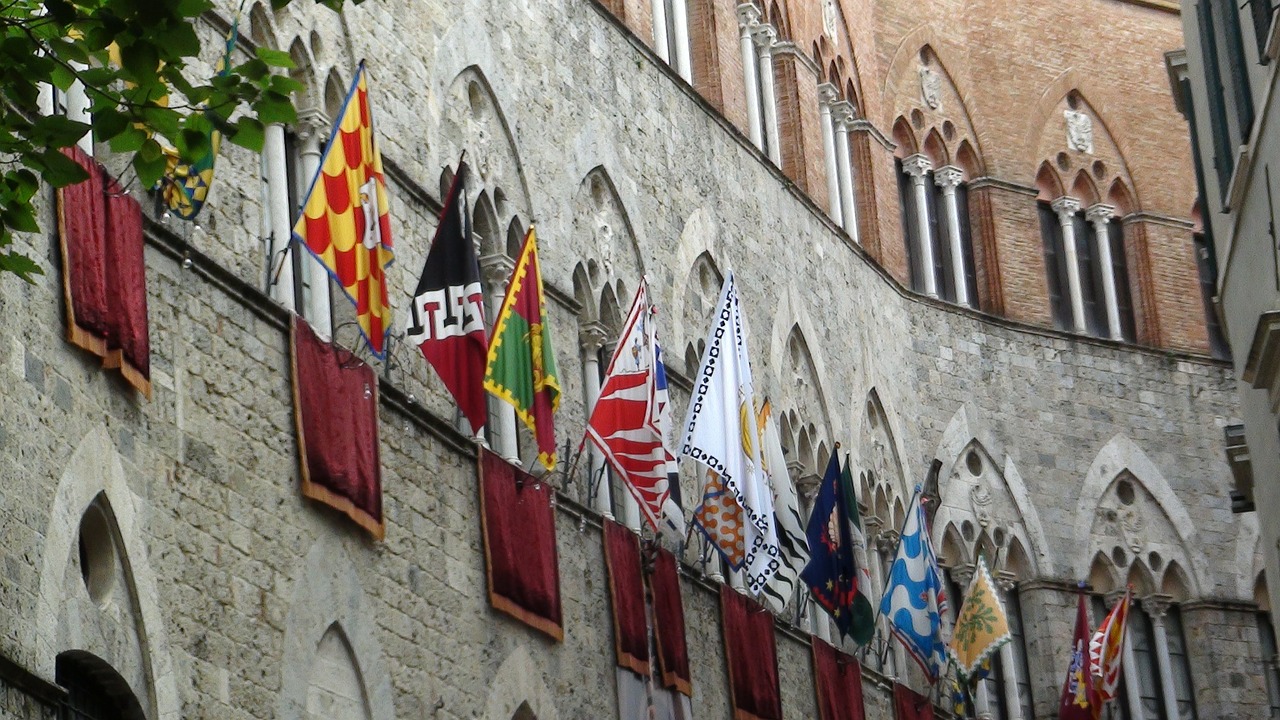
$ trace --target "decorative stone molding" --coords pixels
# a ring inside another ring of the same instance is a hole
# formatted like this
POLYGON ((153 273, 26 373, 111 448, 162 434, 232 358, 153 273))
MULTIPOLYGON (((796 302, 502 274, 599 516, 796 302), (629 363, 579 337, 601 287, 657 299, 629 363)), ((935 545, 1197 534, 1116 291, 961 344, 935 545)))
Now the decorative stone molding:
POLYGON ((1080 210, 1081 204, 1079 200, 1068 196, 1062 196, 1052 201, 1051 207, 1061 218, 1073 215, 1080 210))
POLYGON ((1173 597, 1165 594, 1153 594, 1142 598, 1139 601, 1143 610, 1154 619, 1158 618, 1162 618, 1166 615, 1169 608, 1173 603, 1173 597))
POLYGON ((922 177, 933 168, 932 161, 924 154, 917 153, 906 158, 902 162, 903 168, 906 173, 914 178, 922 177))
POLYGON ((998 588, 1003 592, 1007 594, 1013 594, 1017 589, 1019 584, 1016 575, 1010 571, 1002 570, 993 573, 993 578, 998 588))
POLYGON ((504 290, 514 268, 514 262, 504 254, 495 253, 482 256, 479 261, 482 274, 494 291, 501 286, 504 290))
POLYGON ((313 107, 303 109, 298 112, 298 119, 295 125, 295 129, 298 139, 304 144, 313 137, 317 137, 321 143, 325 141, 332 126, 332 121, 321 109, 313 107))
POLYGON ((827 82, 817 85, 817 92, 820 104, 830 106, 836 104, 840 99, 840 93, 838 88, 834 84, 827 82))
POLYGON ((932 110, 939 110, 942 104, 941 100, 942 78, 936 70, 926 66, 921 66, 918 71, 923 102, 932 110))
POLYGON ((579 344, 582 351, 587 357, 594 358, 599 351, 604 345, 608 337, 608 333, 602 323, 598 321, 593 321, 583 325, 579 331, 579 344))
POLYGON ((766 24, 758 23, 751 28, 752 38, 758 48, 763 52, 770 52, 777 41, 778 34, 776 29, 772 25, 766 24))
POLYGON ((737 5, 736 9, 736 13, 740 27, 751 28, 760 22, 761 14, 761 10, 753 3, 747 2, 737 5))
POLYGON ((1063 112, 1066 124, 1067 142, 1067 147, 1075 151, 1090 154, 1094 152, 1092 120, 1088 114, 1068 109, 1063 112))
POLYGON ((935 184, 943 188, 953 188, 958 186, 963 180, 963 170, 956 166, 948 165, 937 169, 935 172, 935 184))
POLYGON ((1115 206, 1103 203, 1098 203, 1089 207, 1086 212, 1086 217, 1089 222, 1094 224, 1101 223, 1108 223, 1115 215, 1115 206))
POLYGON ((833 46, 837 45, 838 18, 839 12, 836 4, 836 0, 822 0, 822 7, 823 29, 824 33, 833 46))
POLYGON ((841 100, 832 104, 831 109, 833 119, 838 128, 848 129, 856 117, 856 113, 853 104, 848 100, 841 100))

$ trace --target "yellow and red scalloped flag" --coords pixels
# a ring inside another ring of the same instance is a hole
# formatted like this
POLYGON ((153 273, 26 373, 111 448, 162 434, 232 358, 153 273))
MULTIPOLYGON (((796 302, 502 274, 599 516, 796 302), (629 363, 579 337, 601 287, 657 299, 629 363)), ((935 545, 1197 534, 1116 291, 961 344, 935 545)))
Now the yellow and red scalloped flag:
POLYGON ((384 270, 394 261, 387 192, 381 159, 374 133, 365 65, 361 63, 324 152, 320 169, 307 194, 302 213, 293 227, 293 238, 315 256, 329 271, 355 306, 361 332, 374 355, 383 358, 392 319, 384 270))

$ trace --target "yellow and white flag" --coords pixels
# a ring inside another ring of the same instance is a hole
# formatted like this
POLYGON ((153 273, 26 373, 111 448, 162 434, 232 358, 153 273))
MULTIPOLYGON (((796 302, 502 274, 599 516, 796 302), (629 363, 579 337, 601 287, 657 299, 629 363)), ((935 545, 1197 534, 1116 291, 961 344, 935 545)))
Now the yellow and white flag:
POLYGON ((691 399, 680 454, 705 466, 709 476, 701 506, 694 513, 694 523, 734 569, 743 569, 747 586, 757 596, 780 566, 772 495, 762 461, 754 390, 747 350, 747 333, 732 272, 724 282, 691 399))

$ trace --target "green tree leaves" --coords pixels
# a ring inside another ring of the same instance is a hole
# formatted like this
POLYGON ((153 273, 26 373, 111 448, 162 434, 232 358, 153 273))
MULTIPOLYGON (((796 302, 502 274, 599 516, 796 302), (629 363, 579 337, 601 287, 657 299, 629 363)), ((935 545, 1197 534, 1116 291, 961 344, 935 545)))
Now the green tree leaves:
MULTIPOLYGON (((0 8, 0 174, 0 278, 10 272, 30 282, 41 270, 35 261, 10 248, 16 232, 39 231, 32 202, 38 179, 56 188, 85 179, 85 172, 61 153, 92 128, 96 143, 107 143, 113 153, 132 153, 131 164, 142 184, 149 187, 161 177, 168 161, 164 147, 174 148, 183 164, 199 159, 209 152, 208 129, 219 128, 232 143, 260 152, 266 123, 290 123, 297 119, 290 95, 302 86, 278 70, 293 67, 289 54, 261 47, 222 74, 190 67, 202 52, 201 39, 214 37, 206 30, 199 32, 196 24, 214 5, 208 0, 10 0, 0 8), (92 124, 40 113, 41 86, 56 88, 64 96, 75 87, 84 89, 92 124)), ((338 11, 343 0, 315 0, 338 11)), ((289 0, 271 0, 276 9, 288 4, 289 0)), ((223 40, 215 41, 221 54, 223 40)))

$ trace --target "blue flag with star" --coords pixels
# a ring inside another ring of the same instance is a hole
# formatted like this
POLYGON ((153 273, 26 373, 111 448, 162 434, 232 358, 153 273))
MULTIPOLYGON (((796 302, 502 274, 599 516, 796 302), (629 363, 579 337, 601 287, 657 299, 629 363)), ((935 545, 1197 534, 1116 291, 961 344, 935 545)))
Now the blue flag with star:
POLYGON ((809 561, 799 576, 810 589, 815 602, 828 611, 842 635, 854 633, 854 618, 853 607, 857 586, 857 568, 844 495, 837 453, 833 451, 816 496, 806 530, 810 553, 809 561))

